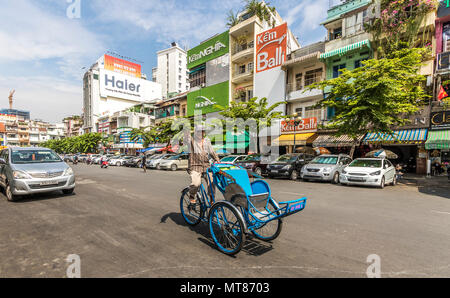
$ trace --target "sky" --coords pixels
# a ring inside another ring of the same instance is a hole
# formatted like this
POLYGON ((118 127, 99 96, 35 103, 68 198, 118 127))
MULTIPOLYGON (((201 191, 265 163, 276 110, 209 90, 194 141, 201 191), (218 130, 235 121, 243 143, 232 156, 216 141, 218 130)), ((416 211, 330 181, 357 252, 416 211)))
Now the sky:
MULTIPOLYGON (((66 116, 82 114, 82 88, 83 68, 89 68, 104 52, 111 51, 127 57, 131 57, 143 64, 143 72, 150 78, 152 68, 156 66, 156 52, 170 47, 171 42, 176 41, 184 48, 191 48, 213 35, 226 31, 226 16, 229 9, 240 10, 243 6, 243 0, 166 0, 162 1, 148 0, 0 0, 0 108, 8 108, 8 96, 10 90, 16 89, 14 108, 29 110, 32 118, 53 122, 61 122, 66 116), (81 10, 67 10, 76 6, 78 1, 81 10)), ((326 12, 329 6, 329 0, 273 0, 269 3, 274 6, 303 46, 325 39, 325 30, 320 24, 326 17, 326 12)))

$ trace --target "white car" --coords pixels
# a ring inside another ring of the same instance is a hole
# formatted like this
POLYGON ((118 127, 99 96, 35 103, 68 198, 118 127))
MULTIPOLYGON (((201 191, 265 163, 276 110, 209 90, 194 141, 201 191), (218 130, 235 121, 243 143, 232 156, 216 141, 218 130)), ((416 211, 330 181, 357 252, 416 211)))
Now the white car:
POLYGON ((126 160, 128 160, 133 158, 135 157, 129 156, 123 156, 121 157, 115 157, 111 158, 109 164, 112 166, 123 166, 126 160))
POLYGON ((341 171, 340 183, 346 185, 356 185, 375 186, 380 188, 384 188, 386 184, 396 185, 397 182, 396 177, 396 171, 394 166, 388 159, 382 158, 360 158, 356 159, 341 171))
POLYGON ((157 168, 155 169, 160 170, 160 164, 162 160, 165 160, 173 156, 175 156, 175 154, 163 154, 159 156, 152 159, 148 164, 149 166, 147 167, 152 168, 157 168))

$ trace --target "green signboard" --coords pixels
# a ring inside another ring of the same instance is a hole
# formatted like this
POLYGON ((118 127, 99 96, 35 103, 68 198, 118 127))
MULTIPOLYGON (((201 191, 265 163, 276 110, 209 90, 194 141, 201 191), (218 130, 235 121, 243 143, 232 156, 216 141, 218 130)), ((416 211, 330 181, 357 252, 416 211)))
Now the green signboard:
POLYGON ((205 114, 216 112, 220 110, 214 105, 218 105, 226 107, 229 105, 229 81, 228 81, 208 87, 199 89, 199 90, 189 93, 187 97, 187 116, 189 117, 194 116, 194 111, 200 111, 205 114))
POLYGON ((192 68, 219 57, 228 53, 229 51, 229 31, 227 31, 211 39, 188 51, 188 69, 192 69, 192 68))

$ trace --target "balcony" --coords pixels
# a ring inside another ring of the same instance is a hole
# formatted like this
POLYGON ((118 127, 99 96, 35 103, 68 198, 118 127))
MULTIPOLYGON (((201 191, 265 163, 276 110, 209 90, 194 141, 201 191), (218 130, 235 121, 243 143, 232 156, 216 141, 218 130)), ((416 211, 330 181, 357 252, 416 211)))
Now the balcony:
POLYGON ((246 69, 244 70, 238 70, 234 72, 233 71, 232 83, 237 84, 253 81, 253 76, 254 72, 253 67, 246 67, 246 69))
POLYGON ((287 94, 287 100, 290 101, 294 101, 310 99, 313 97, 318 97, 318 99, 322 99, 323 95, 322 90, 318 89, 314 89, 306 91, 304 86, 290 83, 287 86, 286 90, 287 94))
POLYGON ((248 60, 252 60, 253 62, 254 50, 254 41, 252 41, 252 42, 240 45, 236 45, 233 49, 232 52, 232 62, 237 63, 241 63, 248 60))
POLYGON ((326 42, 325 47, 325 52, 329 52, 360 42, 367 40, 370 40, 370 34, 366 32, 362 31, 360 34, 351 36, 349 37, 345 36, 341 38, 333 40, 326 42))

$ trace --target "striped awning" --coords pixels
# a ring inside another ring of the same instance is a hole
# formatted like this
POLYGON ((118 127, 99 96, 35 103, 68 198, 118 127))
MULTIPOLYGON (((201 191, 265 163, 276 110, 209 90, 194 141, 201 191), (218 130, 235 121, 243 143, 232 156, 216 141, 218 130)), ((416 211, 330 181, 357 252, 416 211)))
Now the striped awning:
MULTIPOLYGON (((331 135, 319 135, 317 139, 313 142, 313 146, 316 147, 351 147, 353 144, 353 140, 350 136, 346 135, 341 135, 343 136, 338 137, 331 135)), ((364 136, 365 135, 360 135, 362 136, 358 136, 358 142, 359 144, 364 136)))
POLYGON ((367 144, 370 143, 382 143, 387 144, 385 143, 410 144, 417 144, 425 142, 427 138, 428 129, 412 129, 408 130, 403 130, 395 131, 391 134, 387 133, 368 133, 364 139, 363 142, 367 144))
POLYGON ((320 59, 324 59, 332 57, 337 55, 341 56, 350 51, 362 48, 364 46, 368 46, 366 47, 370 48, 370 42, 367 38, 366 40, 361 41, 335 50, 321 54, 320 57, 320 59))
POLYGON ((440 131, 430 131, 429 133, 427 142, 425 143, 425 147, 427 150, 444 149, 450 149, 450 130, 444 130, 440 131))

